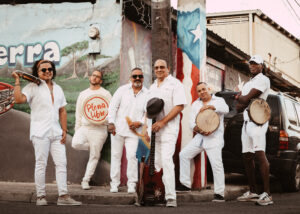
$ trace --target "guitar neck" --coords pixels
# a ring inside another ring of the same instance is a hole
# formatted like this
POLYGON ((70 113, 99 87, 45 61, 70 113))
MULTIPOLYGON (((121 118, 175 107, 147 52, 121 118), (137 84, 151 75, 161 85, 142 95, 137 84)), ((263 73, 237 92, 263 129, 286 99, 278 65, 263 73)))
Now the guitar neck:
MULTIPOLYGON (((149 158, 150 162, 149 171, 150 176, 154 175, 155 167, 155 132, 152 131, 151 134, 151 143, 150 154, 149 158)), ((152 121, 152 125, 156 122, 156 118, 153 118, 152 121)))

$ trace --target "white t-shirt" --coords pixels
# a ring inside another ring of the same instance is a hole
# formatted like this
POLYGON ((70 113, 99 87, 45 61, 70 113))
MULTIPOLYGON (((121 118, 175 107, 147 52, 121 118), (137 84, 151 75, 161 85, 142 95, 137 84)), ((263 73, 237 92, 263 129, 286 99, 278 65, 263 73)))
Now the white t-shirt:
MULTIPOLYGON (((267 99, 270 89, 270 82, 269 78, 262 74, 262 73, 258 73, 254 78, 252 78, 243 86, 241 95, 246 96, 253 88, 258 90, 262 92, 262 94, 258 97, 265 100, 267 99)), ((246 109, 243 113, 244 119, 245 121, 249 121, 249 118, 247 110, 246 109)))
POLYGON ((33 136, 43 138, 49 136, 62 136, 62 131, 59 120, 59 109, 67 104, 63 91, 60 86, 53 82, 53 87, 54 103, 52 103, 52 99, 50 91, 45 81, 42 80, 39 86, 34 83, 30 83, 23 88, 22 93, 25 95, 31 109, 30 134, 30 141, 33 136))
POLYGON ((82 126, 95 126, 99 128, 103 128, 105 129, 107 128, 106 125, 94 125, 90 122, 84 117, 83 108, 84 103, 85 99, 93 95, 100 95, 106 98, 107 98, 108 101, 110 101, 112 96, 111 96, 110 92, 105 89, 101 87, 100 88, 96 90, 92 90, 89 88, 81 92, 80 93, 77 100, 76 105, 76 112, 75 114, 76 118, 75 127, 75 131, 76 131, 82 126))

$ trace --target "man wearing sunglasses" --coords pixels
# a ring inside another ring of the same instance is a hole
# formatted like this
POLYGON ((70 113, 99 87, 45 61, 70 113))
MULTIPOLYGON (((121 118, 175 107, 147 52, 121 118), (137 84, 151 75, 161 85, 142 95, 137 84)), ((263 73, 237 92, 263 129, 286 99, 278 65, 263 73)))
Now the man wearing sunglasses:
POLYGON ((163 99, 165 104, 162 112, 157 116, 156 120, 157 122, 152 125, 152 131, 156 132, 156 137, 155 142, 156 146, 155 157, 155 164, 156 168, 163 168, 163 181, 165 188, 165 197, 167 201, 166 207, 177 207, 175 187, 175 175, 173 157, 178 136, 180 119, 179 113, 183 110, 185 104, 187 104, 183 85, 180 81, 169 74, 166 61, 158 58, 154 65, 154 71, 157 78, 151 86, 149 90, 149 99, 156 97, 163 99))
POLYGON ((86 171, 81 183, 82 189, 86 190, 90 189, 89 182, 94 173, 100 158, 100 154, 107 137, 107 126, 103 124, 97 124, 93 123, 85 118, 84 113, 84 105, 87 100, 93 97, 98 96, 106 98, 109 102, 111 100, 111 96, 110 92, 101 87, 102 81, 102 72, 96 69, 89 78, 90 86, 79 94, 76 105, 76 112, 75 114, 76 118, 75 125, 75 133, 72 140, 72 148, 79 150, 89 150, 90 152, 89 159, 87 164, 86 171))
POLYGON ((35 153, 35 181, 37 196, 36 205, 41 206, 47 205, 45 186, 45 174, 49 152, 51 153, 56 169, 56 180, 58 188, 59 196, 57 201, 57 205, 81 205, 81 202, 76 201, 69 196, 67 188, 66 150, 65 146, 67 130, 67 115, 65 107, 67 103, 62 89, 53 80, 56 74, 55 66, 53 62, 46 60, 39 60, 34 63, 32 70, 33 76, 39 77, 41 80, 40 86, 34 83, 30 83, 24 87, 21 92, 19 75, 15 72, 11 73, 15 80, 15 85, 14 92, 15 102, 19 104, 28 102, 31 109, 30 136, 30 140, 32 141, 35 153))
POLYGON ((109 125, 108 130, 111 134, 111 169, 110 174, 111 180, 110 187, 110 192, 118 192, 118 187, 120 184, 120 173, 121 161, 123 150, 124 143, 125 145, 127 161, 128 161, 127 168, 127 176, 128 180, 127 185, 128 189, 128 193, 135 193, 136 183, 138 180, 136 151, 138 144, 138 137, 131 130, 135 131, 141 127, 144 120, 147 90, 143 85, 144 78, 142 70, 139 68, 135 68, 131 70, 130 83, 122 86, 115 92, 110 103, 108 117, 109 125), (128 117, 133 121, 130 127, 128 125, 125 118, 128 117))

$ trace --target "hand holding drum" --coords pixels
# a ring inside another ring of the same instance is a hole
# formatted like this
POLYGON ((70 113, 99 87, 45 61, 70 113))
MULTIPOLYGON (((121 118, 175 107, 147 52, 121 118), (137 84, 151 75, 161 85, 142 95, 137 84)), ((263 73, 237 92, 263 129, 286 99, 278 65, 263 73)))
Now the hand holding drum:
POLYGON ((220 121, 219 115, 215 112, 215 108, 214 107, 209 105, 210 106, 205 106, 201 108, 196 118, 196 124, 199 130, 199 133, 206 136, 210 135, 212 133, 219 127, 220 121))

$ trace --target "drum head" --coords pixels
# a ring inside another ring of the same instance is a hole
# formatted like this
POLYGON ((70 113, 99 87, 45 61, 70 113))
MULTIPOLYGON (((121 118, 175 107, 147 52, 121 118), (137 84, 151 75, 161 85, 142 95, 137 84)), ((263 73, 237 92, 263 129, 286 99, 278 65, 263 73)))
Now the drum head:
POLYGON ((271 115, 271 110, 267 102, 263 99, 259 98, 252 101, 249 106, 249 115, 251 120, 255 123, 259 125, 261 125, 265 123, 270 119, 271 115))
POLYGON ((5 83, 0 82, 0 115, 6 112, 12 108, 14 104, 14 100, 13 91, 14 90, 13 86, 10 85, 5 83))
POLYGON ((92 95, 85 99, 83 109, 83 113, 85 118, 92 123, 96 125, 99 125, 105 122, 105 120, 108 114, 109 102, 107 98, 101 95, 97 94, 93 95, 92 95))
POLYGON ((220 121, 219 115, 213 110, 211 109, 206 109, 205 111, 199 112, 196 118, 196 124, 201 131, 208 132, 213 132, 219 127, 220 121))

